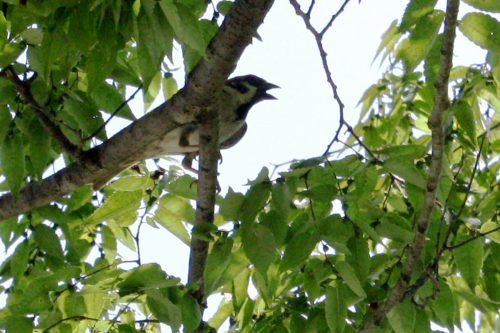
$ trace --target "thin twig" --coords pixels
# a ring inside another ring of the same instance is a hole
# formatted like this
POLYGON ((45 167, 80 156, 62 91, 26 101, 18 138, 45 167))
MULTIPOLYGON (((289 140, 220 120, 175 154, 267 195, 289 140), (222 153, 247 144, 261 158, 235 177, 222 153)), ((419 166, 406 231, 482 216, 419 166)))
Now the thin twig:
POLYGON ((500 227, 498 227, 496 228, 491 230, 483 233, 479 233, 470 238, 459 243, 454 245, 446 245, 445 249, 449 250, 453 250, 460 247, 465 245, 470 242, 487 235, 495 232, 500 231, 500 227))
POLYGON ((337 17, 342 13, 349 2, 351 0, 345 0, 344 2, 339 9, 334 15, 332 15, 329 21, 321 31, 320 34, 322 36, 328 31, 337 17))
POLYGON ((117 114, 119 112, 132 100, 134 99, 136 95, 142 88, 142 84, 140 84, 131 96, 120 104, 116 109, 102 125, 90 135, 83 139, 83 141, 86 141, 93 138, 94 137, 106 127, 107 125, 117 114))
POLYGON ((441 48, 441 53, 439 70, 436 82, 436 90, 437 92, 432 112, 429 118, 429 127, 432 132, 432 148, 431 163, 429 169, 423 208, 417 220, 414 240, 408 254, 408 259, 402 270, 401 275, 396 285, 391 291, 387 299, 375 310, 370 318, 361 330, 361 332, 370 332, 375 326, 380 324, 395 304, 399 302, 404 298, 416 267, 422 253, 425 242, 426 233, 436 201, 436 196, 439 180, 441 174, 444 145, 444 134, 442 126, 442 117, 445 110, 449 107, 448 92, 448 84, 450 72, 452 67, 453 53, 459 4, 460 0, 448 0, 444 25, 443 42, 441 48))
POLYGON ((308 9, 306 13, 307 16, 310 16, 312 12, 313 8, 315 4, 315 0, 311 0, 311 2, 308 9))
POLYGON ((333 80, 330 68, 327 59, 327 54, 325 50, 322 42, 323 34, 317 31, 312 24, 309 15, 301 10, 300 5, 296 0, 290 0, 290 3, 294 9, 297 15, 302 18, 306 27, 312 34, 316 42, 326 77, 327 81, 331 88, 334 100, 337 102, 339 109, 339 126, 337 129, 333 139, 328 145, 326 151, 322 154, 324 155, 328 154, 329 151, 334 142, 337 140, 340 134, 341 130, 345 123, 344 116, 344 109, 345 107, 339 95, 337 86, 333 80))
POLYGON ((468 198, 470 192, 472 187, 473 180, 475 179, 475 175, 478 169, 480 159, 484 143, 486 137, 486 133, 482 138, 478 153, 476 157, 475 163, 473 169, 472 174, 467 185, 466 193, 461 205, 457 214, 453 216, 453 218, 450 222, 446 233, 443 242, 443 246, 437 257, 438 261, 443 252, 447 247, 448 241, 453 229, 453 225, 459 218, 463 212, 465 208, 468 198))

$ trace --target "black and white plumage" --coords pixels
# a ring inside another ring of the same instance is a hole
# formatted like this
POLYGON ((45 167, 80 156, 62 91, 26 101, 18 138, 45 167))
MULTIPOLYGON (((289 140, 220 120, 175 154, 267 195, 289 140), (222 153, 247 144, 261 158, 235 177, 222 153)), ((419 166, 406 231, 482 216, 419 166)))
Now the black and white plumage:
MULTIPOLYGON (((266 91, 271 89, 278 88, 278 86, 268 82, 261 78, 254 75, 246 75, 232 78, 227 81, 222 91, 220 107, 218 111, 219 121, 219 145, 220 149, 230 148, 240 141, 246 132, 247 128, 246 118, 249 111, 254 105, 263 100, 270 100, 277 99, 266 91)), ((199 123, 194 122, 179 127, 165 135, 162 140, 155 145, 154 156, 184 154, 185 156, 183 163, 184 167, 193 170, 191 166, 193 159, 197 156, 199 149, 199 132, 198 134, 199 123)))

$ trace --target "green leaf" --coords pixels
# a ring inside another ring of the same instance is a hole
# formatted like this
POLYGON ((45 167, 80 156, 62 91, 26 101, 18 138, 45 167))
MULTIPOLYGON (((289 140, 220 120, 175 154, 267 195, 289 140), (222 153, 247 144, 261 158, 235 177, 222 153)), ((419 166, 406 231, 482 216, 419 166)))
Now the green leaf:
POLYGON ((196 200, 197 196, 197 188, 195 185, 196 180, 192 176, 188 175, 183 175, 174 181, 166 185, 165 189, 172 194, 189 199, 196 200))
POLYGON ((105 187, 112 189, 116 191, 129 191, 144 190, 151 187, 154 185, 153 181, 149 175, 143 175, 139 176, 127 176, 121 177, 115 181, 114 181, 105 187))
POLYGON ((51 141, 47 133, 36 118, 29 122, 29 131, 28 135, 29 139, 29 151, 30 161, 33 168, 33 172, 38 178, 42 178, 42 174, 49 163, 52 159, 51 154, 51 141))
POLYGON ((123 278, 122 282, 118 283, 117 287, 119 288, 119 295, 122 296, 145 291, 151 289, 163 288, 175 286, 179 284, 179 279, 170 277, 164 272, 158 264, 149 263, 151 264, 144 264, 128 272, 122 274, 123 278))
MULTIPOLYGON (((73 98, 66 98, 64 101, 64 108, 62 113, 60 114, 62 119, 70 126, 83 130, 86 135, 92 134, 105 123, 97 107, 83 96, 75 95, 79 99, 73 98)), ((106 138, 105 131, 101 130, 97 135, 98 139, 105 140, 106 138)))
POLYGON ((33 331, 33 321, 30 319, 23 316, 10 316, 3 320, 5 320, 5 329, 6 329, 5 333, 32 333, 33 331))
POLYGON ((248 258, 255 266, 258 271, 265 277, 269 265, 274 261, 276 254, 276 243, 272 232, 265 226, 255 223, 243 223, 241 230, 242 242, 245 253, 248 258))
POLYGON ((141 1, 139 0, 134 0, 134 2, 132 6, 132 9, 135 16, 138 16, 140 11, 141 5, 141 1))
POLYGON ((347 244, 351 254, 346 256, 346 262, 350 264, 355 270, 358 278, 363 285, 366 283, 370 269, 370 264, 371 260, 369 248, 369 241, 365 238, 358 236, 356 237, 352 237, 347 244))
POLYGON ((12 274, 14 278, 18 279, 24 274, 27 269, 30 252, 30 248, 29 241, 25 240, 17 246, 12 256, 11 255, 10 267, 12 274))
MULTIPOLYGON (((481 269, 483 264, 484 248, 484 241, 480 238, 479 238, 469 242, 464 245, 454 249, 453 253, 458 270, 471 289, 473 291, 478 281, 481 269)), ((473 237, 460 230, 454 244, 458 244, 473 237)))
POLYGON ((159 74, 160 66, 164 56, 163 50, 165 46, 159 41, 162 41, 161 31, 163 30, 165 35, 169 35, 169 26, 167 22, 161 29, 154 10, 149 10, 148 14, 141 12, 137 18, 135 26, 138 41, 137 50, 138 63, 143 83, 143 90, 147 98, 147 93, 155 76, 160 78, 159 74))
POLYGON ((285 182, 277 182, 272 188, 272 195, 271 206, 282 218, 287 219, 291 206, 290 192, 289 188, 285 182))
POLYGON ((178 2, 174 3, 174 0, 161 0, 160 7, 172 28, 173 28, 176 38, 178 38, 182 44, 184 44, 197 51, 198 53, 203 54, 205 49, 205 42, 197 19, 182 3, 178 2))
POLYGON ((43 224, 38 224, 34 229, 34 237, 36 242, 40 247, 44 251, 49 255, 59 258, 63 258, 63 253, 59 238, 55 232, 55 230, 43 224))
POLYGON ((25 171, 25 160, 23 143, 20 132, 15 131, 7 135, 0 150, 0 160, 2 169, 11 190, 13 197, 16 199, 24 179, 25 171))
POLYGON ((500 244, 500 232, 499 227, 500 229, 500 224, 490 221, 488 221, 481 226, 480 231, 482 234, 489 233, 484 237, 486 237, 495 242, 500 244), (497 231, 492 231, 495 230, 497 231))
POLYGON ((87 203, 92 199, 93 191, 91 187, 92 186, 87 185, 79 188, 72 193, 69 199, 66 203, 67 207, 66 211, 71 212, 77 210, 87 203))
POLYGON ((5 45, 4 46, 2 50, 0 50, 0 68, 4 68, 10 65, 22 54, 26 47, 21 44, 17 43, 10 43, 5 45))
POLYGON ((431 307, 436 316, 436 323, 448 327, 452 332, 453 330, 455 314, 456 309, 455 304, 455 297, 447 284, 443 280, 439 280, 439 292, 433 303, 432 302, 431 307))
POLYGON ((142 197, 142 191, 134 191, 130 192, 115 192, 108 198, 104 202, 101 206, 94 211, 94 213, 85 220, 85 223, 89 225, 97 224, 104 221, 112 219, 116 219, 126 215, 130 213, 136 213, 139 207, 142 197))
POLYGON ((217 7, 216 7, 218 12, 225 16, 228 14, 233 5, 233 1, 219 1, 221 2, 217 3, 217 7))
POLYGON ((464 131, 467 136, 472 143, 477 146, 477 142, 476 129, 475 125, 476 123, 472 109, 470 105, 466 101, 460 100, 452 106, 452 111, 455 118, 458 124, 464 131))
POLYGON ((176 332, 178 331, 182 323, 182 312, 181 308, 172 302, 165 294, 158 290, 147 290, 147 296, 146 300, 149 308, 155 317, 161 322, 170 325, 173 331, 176 332))
POLYGON ((163 95, 165 100, 169 100, 177 93, 179 89, 176 81, 172 75, 168 75, 164 76, 162 81, 163 95))
POLYGON ((181 298, 182 320, 184 332, 193 332, 199 325, 201 321, 201 314, 200 307, 196 301, 192 296, 186 294, 181 298))
POLYGON ((27 43, 33 45, 39 45, 42 43, 43 39, 43 30, 39 28, 31 28, 24 31, 20 34, 21 38, 27 43))
POLYGON ((401 333, 414 332, 415 325, 416 321, 416 311, 415 306, 408 300, 406 300, 401 303, 397 303, 389 312, 387 316, 389 323, 393 329, 395 333, 401 333))
POLYGON ((69 296, 64 299, 64 311, 66 316, 69 317, 77 316, 81 316, 86 314, 86 308, 84 298, 81 293, 78 293, 72 292, 69 296))
MULTIPOLYGON (((5 106, 2 106, 2 99, 1 99, 10 87, 2 84, 7 81, 0 80, 0 91, 2 91, 2 97, 0 97, 0 145, 3 143, 4 139, 9 131, 12 119, 11 116, 9 109, 5 106)), ((14 97, 16 95, 15 91, 14 93, 14 97)))
POLYGON ((115 260, 117 252, 117 241, 113 233, 110 228, 103 224, 100 228, 102 241, 102 251, 103 251, 108 262, 112 262, 115 260))
POLYGON ((259 213, 266 204, 270 194, 271 190, 271 182, 263 182, 254 185, 249 189, 245 196, 245 199, 241 207, 239 214, 239 219, 243 222, 247 222, 249 223, 254 221, 259 213))
POLYGON ((407 73, 412 72, 415 68, 427 55, 429 51, 430 51, 435 40, 444 17, 444 13, 440 11, 435 11, 419 19, 415 27, 411 32, 409 37, 401 42, 396 51, 396 57, 402 60, 405 65, 405 69, 407 73))
POLYGON ((500 3, 496 0, 464 0, 464 2, 480 10, 493 12, 498 13, 500 12, 500 3))
POLYGON ((212 269, 206 269, 204 273, 205 283, 205 293, 209 295, 218 288, 220 287, 223 280, 224 275, 231 261, 231 256, 233 245, 233 241, 231 238, 223 237, 217 240, 213 245, 209 254, 207 258, 207 267, 210 267, 212 269))
POLYGON ((467 13, 462 19, 459 25, 459 28, 463 34, 478 46, 496 53, 500 53, 500 23, 493 17, 489 15, 481 13, 467 13))
MULTIPOLYGON (((375 55, 374 60, 375 60, 385 48, 384 56, 383 54, 381 61, 383 62, 386 58, 393 50, 395 46, 399 40, 401 38, 402 34, 398 25, 398 20, 393 20, 390 25, 387 29, 382 36, 382 40, 379 45, 375 55)), ((369 107, 369 105, 364 104, 360 117, 361 120, 365 115, 369 107)))
POLYGON ((335 266, 340 276, 353 292, 357 295, 361 297, 366 298, 366 294, 362 287, 361 283, 353 267, 344 261, 336 261, 335 266))
POLYGON ((425 311, 416 311, 415 327, 414 332, 415 333, 432 333, 433 331, 431 330, 430 323, 431 323, 425 311))
POLYGON ((1 12, 0 15, 0 49, 3 49, 4 45, 8 42, 8 29, 9 23, 6 19, 3 12, 1 12))
POLYGON ((92 90, 91 97, 95 102, 99 109, 106 112, 128 120, 134 120, 136 119, 130 108, 128 104, 125 104, 125 100, 123 95, 118 92, 117 88, 110 85, 106 83, 100 83, 96 88, 92 90), (119 108, 120 110, 119 112, 115 113, 119 108))
POLYGON ((363 166, 362 162, 360 160, 359 156, 355 155, 349 155, 339 160, 331 161, 328 165, 332 171, 337 176, 342 177, 346 177, 350 176, 356 172, 359 168, 363 166))
POLYGON ((393 157, 395 158, 389 158, 384 161, 383 167, 386 171, 394 174, 404 179, 405 181, 422 189, 426 189, 426 180, 423 172, 415 167, 412 160, 403 158, 393 157))
POLYGON ((426 155, 427 151, 426 147, 422 145, 410 144, 405 145, 397 145, 388 147, 383 149, 378 152, 385 155, 391 158, 403 157, 409 160, 414 160, 422 158, 426 155))
POLYGON ((347 311, 347 305, 345 300, 342 286, 336 286, 328 286, 326 289, 325 314, 325 318, 331 333, 343 333, 346 325, 347 311))
POLYGON ((219 214, 223 216, 227 221, 234 221, 238 220, 238 215, 245 198, 243 194, 238 192, 234 192, 230 187, 224 199, 220 202, 219 209, 219 214))
POLYGON ((337 215, 332 215, 318 221, 319 227, 319 233, 322 239, 326 241, 329 245, 333 247, 338 251, 345 253, 349 253, 350 251, 347 246, 348 241, 354 234, 354 229, 352 224, 343 220, 341 216, 337 215))
POLYGON ((314 226, 309 224, 304 228, 293 235, 286 245, 285 251, 283 259, 280 264, 280 271, 292 270, 296 269, 298 266, 302 265, 309 256, 319 240, 319 236, 317 231, 314 226))
POLYGON ((438 0, 411 0, 408 4, 405 10, 400 27, 401 30, 403 31, 407 30, 413 25, 421 18, 433 12, 435 6, 438 0))
POLYGON ((231 301, 227 301, 226 299, 222 299, 217 310, 216 311, 208 321, 208 325, 213 328, 217 330, 225 323, 227 319, 233 312, 233 306, 231 301))
POLYGON ((396 214, 389 213, 383 216, 381 220, 381 224, 377 225, 376 230, 381 236, 386 237, 393 240, 407 244, 411 244, 414 238, 414 235, 410 228, 405 228, 405 226, 410 226, 409 222, 403 217, 396 214))
POLYGON ((155 221, 173 234, 183 242, 189 246, 190 242, 190 236, 183 222, 193 223, 195 216, 195 212, 192 206, 190 205, 189 200, 168 194, 160 199, 159 205, 154 217, 155 221))

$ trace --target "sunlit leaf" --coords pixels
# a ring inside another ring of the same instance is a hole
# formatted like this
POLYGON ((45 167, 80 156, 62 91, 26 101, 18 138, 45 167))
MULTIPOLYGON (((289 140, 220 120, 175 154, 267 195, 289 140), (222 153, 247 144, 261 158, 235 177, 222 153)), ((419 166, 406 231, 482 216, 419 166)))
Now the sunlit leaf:
POLYGON ((147 298, 146 298, 148 306, 155 317, 161 322, 170 325, 174 331, 178 331, 182 323, 182 312, 180 307, 175 304, 163 293, 157 290, 148 290, 147 293, 147 298))
POLYGON ((403 302, 396 304, 389 312, 387 316, 389 322, 395 333, 401 333, 414 332, 414 330, 416 319, 416 310, 414 305, 409 301, 407 300, 403 302))
POLYGON ((123 274, 122 277, 123 280, 117 286, 119 289, 119 294, 122 296, 137 292, 145 291, 149 289, 153 289, 169 287, 178 285, 179 279, 168 277, 166 273, 162 270, 158 264, 143 264, 143 265, 123 274))
POLYGON ((431 48, 436 37, 444 17, 444 13, 440 11, 436 11, 419 19, 414 29, 410 32, 410 36, 408 38, 401 42, 396 51, 396 56, 403 61, 407 72, 411 72, 427 55, 431 48))
POLYGON ((481 226, 480 231, 483 235, 487 233, 486 237, 490 239, 495 242, 500 244, 500 224, 493 222, 490 221, 485 223, 481 226))
POLYGON ((353 267, 344 261, 338 261, 335 263, 335 267, 340 275, 344 281, 355 294, 359 296, 364 298, 366 297, 366 293, 362 287, 361 283, 353 267))
POLYGON ((500 12, 500 4, 498 1, 494 0, 464 0, 464 2, 468 4, 477 9, 486 11, 495 12, 497 13, 500 12))
MULTIPOLYGON (((483 242, 479 239, 475 239, 453 250, 453 254, 455 258, 456 265, 462 276, 472 290, 474 288, 478 281, 481 268, 483 264, 484 246, 483 242)), ((458 245, 459 244, 471 238, 471 236, 464 232, 460 232, 455 241, 458 245)))
POLYGON ((212 247, 207 259, 207 265, 213 268, 204 272, 205 285, 205 291, 209 294, 216 290, 220 285, 223 279, 223 276, 229 265, 231 260, 231 254, 233 246, 233 240, 230 238, 222 237, 215 242, 212 247))
POLYGON ((347 305, 344 298, 342 286, 328 286, 326 290, 325 312, 325 316, 330 332, 335 333, 343 333, 346 325, 345 321, 347 317, 347 305))
POLYGON ((292 237, 288 242, 285 249, 285 253, 280 265, 280 270, 284 271, 289 270, 295 269, 305 261, 310 255, 315 246, 318 241, 319 236, 314 228, 311 226, 305 228, 294 235, 292 237))
POLYGON ((481 47, 500 54, 500 22, 493 17, 489 15, 481 13, 467 13, 462 19, 459 25, 461 32, 473 42, 481 47))
POLYGON ((89 217, 84 222, 90 225, 99 223, 111 219, 118 218, 132 212, 136 212, 139 207, 142 196, 142 191, 132 191, 130 192, 115 192, 89 217))
POLYGON ((263 275, 265 275, 268 267, 274 261, 276 253, 276 244, 272 232, 266 227, 260 224, 254 223, 243 223, 241 229, 242 237, 242 241, 245 253, 250 260, 255 266, 258 271, 263 275))
POLYGON ((403 15, 402 21, 400 27, 402 31, 409 29, 417 21, 424 16, 429 14, 433 11, 436 4, 438 0, 411 0, 408 4, 403 15))

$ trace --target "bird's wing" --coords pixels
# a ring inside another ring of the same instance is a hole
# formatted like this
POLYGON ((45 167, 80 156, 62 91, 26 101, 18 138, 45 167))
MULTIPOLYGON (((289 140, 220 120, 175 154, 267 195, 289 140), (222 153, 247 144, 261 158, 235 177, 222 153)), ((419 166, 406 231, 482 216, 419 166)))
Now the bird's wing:
POLYGON ((223 141, 222 141, 220 145, 220 149, 226 149, 231 147, 238 143, 243 137, 247 131, 247 127, 248 127, 246 122, 243 122, 243 123, 236 132, 229 137, 223 141))

